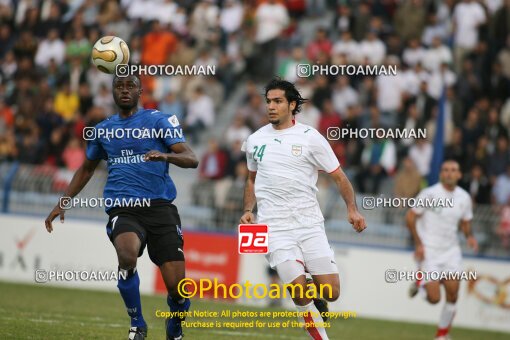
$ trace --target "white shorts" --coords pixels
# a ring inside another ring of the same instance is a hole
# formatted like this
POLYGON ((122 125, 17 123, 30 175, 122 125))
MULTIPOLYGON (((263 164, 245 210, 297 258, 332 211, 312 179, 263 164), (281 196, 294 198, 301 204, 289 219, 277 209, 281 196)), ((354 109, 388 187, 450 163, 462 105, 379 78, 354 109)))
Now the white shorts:
POLYGON ((462 272, 462 255, 461 251, 459 247, 453 247, 445 250, 441 250, 430 248, 424 248, 424 259, 420 265, 420 270, 427 272, 462 272))
POLYGON ((300 262, 306 271, 313 275, 320 275, 338 273, 333 251, 329 245, 323 223, 319 223, 308 227, 298 227, 294 229, 272 231, 269 225, 269 235, 268 239, 269 247, 266 257, 271 267, 274 268, 281 263, 291 260, 300 262), (320 258, 327 260, 327 264, 316 265, 312 268, 307 267, 311 260, 319 259, 320 258))

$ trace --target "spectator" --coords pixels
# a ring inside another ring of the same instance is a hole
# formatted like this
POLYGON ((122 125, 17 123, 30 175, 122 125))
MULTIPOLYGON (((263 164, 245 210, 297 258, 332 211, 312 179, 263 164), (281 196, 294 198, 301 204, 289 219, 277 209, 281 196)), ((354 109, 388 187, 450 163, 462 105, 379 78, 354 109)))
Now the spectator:
POLYGON ((85 153, 84 148, 80 145, 80 141, 77 137, 72 137, 68 143, 62 154, 62 159, 67 169, 73 171, 77 170, 83 163, 85 159, 85 153))
POLYGON ((196 40, 197 49, 204 49, 209 47, 208 43, 215 39, 220 37, 212 37, 219 24, 218 19, 220 14, 219 9, 215 4, 215 0, 202 0, 197 3, 194 9, 190 19, 191 20, 190 31, 191 36, 196 40))
POLYGON ((493 199, 493 203, 501 206, 504 205, 510 205, 510 165, 507 164, 504 172, 503 172, 497 176, 492 190, 493 199))
POLYGON ((225 5, 221 11, 220 16, 220 25, 222 29, 225 34, 231 34, 237 32, 241 27, 244 11, 242 4, 236 0, 226 0, 225 5))
POLYGON ((360 42, 359 49, 359 58, 358 63, 362 64, 366 64, 375 65, 383 63, 386 56, 386 47, 384 43, 377 36, 375 31, 369 31, 366 36, 364 40, 360 42))
POLYGON ((238 115, 234 118, 233 125, 229 126, 225 134, 226 143, 231 144, 237 141, 244 142, 248 138, 252 131, 249 127, 245 125, 244 117, 238 115))
POLYGON ((183 121, 184 115, 184 109, 183 105, 176 96, 174 92, 168 92, 164 98, 159 105, 158 110, 167 114, 171 116, 175 115, 179 121, 183 121))
POLYGON ((418 39, 414 38, 409 40, 406 48, 404 49, 402 59, 404 63, 413 68, 417 63, 423 63, 424 58, 427 52, 424 48, 420 46, 420 43, 418 39))
POLYGON ((396 148, 392 140, 373 139, 368 141, 363 150, 362 157, 362 166, 355 178, 356 183, 360 192, 367 193, 366 181, 372 181, 368 192, 374 194, 378 194, 382 180, 388 176, 393 174, 396 164, 396 148))
POLYGON ((452 64, 452 54, 450 49, 446 45, 442 44, 440 37, 436 36, 431 39, 432 41, 431 46, 424 52, 422 61, 425 69, 431 72, 438 71, 442 64, 452 64))
MULTIPOLYGON (((396 75, 379 75, 376 79, 377 103, 378 107, 382 114, 381 122, 384 127, 395 127, 397 123, 397 113, 402 108, 404 88, 403 89, 404 79, 398 74, 396 75)), ((386 65, 397 64, 399 63, 393 57, 387 59, 386 65)))
POLYGON ((400 168, 395 177, 394 196, 396 197, 413 198, 418 194, 421 189, 422 183, 422 177, 417 169, 415 164, 410 157, 403 158, 403 160, 400 168))
POLYGON ((215 119, 214 104, 213 100, 205 94, 203 88, 199 86, 195 90, 193 94, 192 99, 188 104, 187 113, 185 120, 187 132, 189 133, 189 139, 194 145, 197 141, 198 133, 204 129, 211 126, 214 122, 215 119))
POLYGON ((489 157, 488 168, 488 174, 492 184, 494 183, 497 177, 505 172, 510 164, 510 153, 508 143, 508 139, 504 136, 500 136, 497 141, 496 149, 493 154, 489 157))
POLYGON ((91 52, 92 48, 91 44, 86 37, 85 33, 83 28, 79 28, 74 32, 74 36, 72 40, 67 43, 66 50, 66 55, 68 58, 73 57, 78 57, 78 60, 83 63, 84 60, 88 58, 91 52))
POLYGON ((12 109, 12 108, 7 105, 6 104, 4 99, 0 97, 0 134, 2 134, 8 129, 12 128, 14 124, 14 113, 12 109))
POLYGON ((255 14, 255 22, 256 26, 255 41, 258 51, 258 66, 257 71, 258 75, 253 75, 257 78, 266 80, 271 77, 275 70, 275 66, 274 62, 278 43, 278 37, 289 23, 289 17, 286 7, 274 0, 269 0, 260 4, 257 8, 255 14))
POLYGON ((415 143, 409 150, 409 157, 413 162, 415 164, 418 171, 423 178, 425 178, 428 176, 430 169, 430 165, 433 153, 433 146, 426 139, 422 138, 418 138, 415 143))
POLYGON ((321 114, 319 110, 309 101, 306 101, 302 107, 301 111, 297 116, 297 121, 303 124, 308 125, 316 129, 319 129, 319 122, 321 118, 321 114))
MULTIPOLYGON (((78 96, 70 91, 70 85, 68 82, 64 82, 61 86, 55 97, 55 111, 66 121, 71 121, 77 118, 77 113, 79 109, 80 102, 78 96)), ((112 93, 109 93, 110 98, 112 93)))
POLYGON ((0 60, 4 58, 4 57, 11 49, 15 42, 14 36, 12 33, 10 26, 5 23, 4 23, 0 25, 0 60))
POLYGON ((341 39, 336 42, 333 46, 332 53, 335 55, 344 55, 349 63, 357 63, 359 60, 359 46, 357 42, 353 38, 352 40, 352 35, 350 31, 344 31, 341 35, 341 39))
POLYGON ((478 32, 479 26, 486 22, 486 16, 483 7, 477 1, 471 0, 464 0, 455 6, 453 15, 454 29, 454 57, 456 70, 459 71, 465 56, 474 49, 479 40, 478 32))
POLYGON ((95 96, 93 98, 93 105, 99 107, 103 108, 106 112, 113 114, 115 110, 113 96, 111 95, 111 91, 105 86, 107 85, 102 84, 100 88, 99 93, 95 96))
POLYGON ((227 173, 228 159, 228 155, 222 150, 220 148, 217 140, 213 139, 209 139, 208 148, 201 161, 200 162, 200 167, 199 172, 202 179, 212 180, 216 180, 221 179, 225 177, 227 173))
POLYGON ((33 35, 31 31, 22 31, 18 40, 14 45, 13 50, 15 56, 17 60, 19 60, 26 57, 33 61, 37 51, 38 51, 38 45, 37 41, 33 35))
POLYGON ((302 71, 298 67, 299 64, 307 64, 308 62, 304 56, 304 52, 303 48, 299 47, 295 47, 292 51, 290 58, 284 58, 279 66, 278 75, 284 79, 290 82, 295 82, 298 78, 298 73, 302 71))
POLYGON ((38 66, 43 67, 47 67, 51 59, 55 60, 56 64, 60 64, 64 61, 66 49, 65 43, 59 38, 58 31, 55 27, 49 31, 46 39, 40 43, 35 56, 35 62, 38 66))
POLYGON ((508 131, 499 120, 499 114, 498 109, 494 107, 490 109, 488 116, 488 120, 486 124, 484 134, 488 139, 488 143, 487 147, 489 152, 492 153, 496 148, 497 139, 501 136, 508 137, 508 131))
POLYGON ((395 14, 394 25, 396 32, 405 43, 411 39, 418 39, 420 38, 425 27, 426 19, 426 9, 423 0, 409 0, 402 3, 395 14))
POLYGON ((470 173, 466 178, 461 181, 460 186, 467 191, 470 195, 474 204, 491 204, 491 188, 489 179, 485 175, 484 170, 482 164, 476 164, 472 166, 470 173))
POLYGON ((339 114, 334 110, 333 104, 331 100, 328 99, 324 101, 322 109, 321 117, 319 121, 318 130, 323 136, 328 136, 327 132, 329 128, 336 127, 340 128, 342 124, 342 121, 339 114))
POLYGON ((347 116, 347 108, 353 106, 359 105, 358 98, 358 94, 350 84, 349 78, 346 76, 342 76, 337 78, 333 91, 332 95, 334 108, 336 112, 338 112, 343 119, 347 116))
POLYGON ((170 32, 164 29, 158 20, 154 20, 151 27, 151 31, 144 36, 142 45, 143 45, 141 60, 144 65, 164 65, 171 56, 174 51, 175 51, 177 43, 177 38, 170 32))
POLYGON ((254 131, 258 129, 264 125, 268 123, 265 104, 263 103, 261 95, 257 93, 249 96, 248 101, 247 99, 248 104, 241 107, 238 114, 244 118, 246 123, 250 129, 254 131))
POLYGON ((307 47, 307 58, 311 61, 315 61, 319 59, 319 53, 323 53, 329 57, 330 57, 332 49, 332 44, 327 35, 327 30, 323 28, 319 28, 316 32, 315 39, 310 42, 307 47))

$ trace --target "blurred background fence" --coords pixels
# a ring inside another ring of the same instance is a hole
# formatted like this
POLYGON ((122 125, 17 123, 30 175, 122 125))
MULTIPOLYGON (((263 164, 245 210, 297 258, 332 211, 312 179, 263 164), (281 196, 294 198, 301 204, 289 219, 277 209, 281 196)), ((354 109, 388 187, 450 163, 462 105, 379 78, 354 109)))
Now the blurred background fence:
MULTIPOLYGON (((171 174, 179 189, 179 198, 176 204, 179 209, 185 229, 235 233, 239 219, 243 209, 243 200, 244 180, 237 180, 228 178, 214 181, 204 179, 193 182, 193 177, 183 169, 171 168, 171 174)), ((380 247, 412 248, 412 241, 405 225, 405 208, 376 208, 372 210, 360 210, 367 220, 369 228, 362 234, 355 233, 346 218, 347 214, 345 206, 334 185, 324 176, 319 179, 319 200, 326 222, 327 233, 331 242, 349 243, 380 247)), ((74 172, 50 166, 37 166, 15 163, 0 163, 0 201, 3 213, 32 214, 41 216, 41 228, 43 228, 43 219, 55 205, 71 179, 74 172)), ((499 207, 492 205, 475 205, 472 226, 480 245, 479 255, 510 259, 510 208, 506 206, 499 207)), ((106 170, 100 167, 78 197, 87 198, 100 198, 107 176, 106 170)), ((66 213, 66 218, 94 219, 106 221, 106 215, 102 207, 94 208, 73 208, 66 213)), ((362 207, 361 202, 364 195, 358 195, 358 207, 362 207)), ((465 253, 473 252, 463 246, 465 253)))

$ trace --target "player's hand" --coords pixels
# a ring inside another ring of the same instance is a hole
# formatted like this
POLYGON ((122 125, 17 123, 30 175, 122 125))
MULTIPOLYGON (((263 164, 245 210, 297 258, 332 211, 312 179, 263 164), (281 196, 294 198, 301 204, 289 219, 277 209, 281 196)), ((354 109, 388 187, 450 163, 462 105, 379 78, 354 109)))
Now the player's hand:
POLYGON ((424 248, 422 244, 420 244, 416 246, 415 253, 415 257, 417 261, 423 261, 424 257, 424 248))
POLYGON ((144 155, 145 162, 146 161, 166 161, 167 159, 167 158, 166 154, 156 150, 152 150, 148 152, 144 155))
POLYGON ((251 224, 255 223, 255 219, 254 214, 250 211, 246 211, 242 216, 240 220, 240 223, 243 224, 251 224))
POLYGON ((59 206, 61 205, 56 205, 45 220, 45 225, 48 232, 51 233, 53 230, 52 222, 59 214, 61 223, 64 223, 65 215, 64 217, 65 212, 66 211, 59 206))
POLYGON ((468 246, 476 253, 477 253, 479 249, 477 240, 476 239, 474 236, 469 236, 466 241, 468 246))
POLYGON ((357 210, 353 210, 348 213, 348 220, 349 222, 358 233, 362 232, 367 227, 365 219, 357 210))

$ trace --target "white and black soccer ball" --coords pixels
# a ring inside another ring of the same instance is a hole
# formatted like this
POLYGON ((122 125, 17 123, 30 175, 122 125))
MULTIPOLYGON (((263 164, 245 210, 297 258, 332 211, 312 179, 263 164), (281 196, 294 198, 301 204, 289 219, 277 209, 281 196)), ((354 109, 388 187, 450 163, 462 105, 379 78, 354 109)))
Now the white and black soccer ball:
POLYGON ((128 64, 130 55, 129 48, 125 41, 118 37, 114 36, 104 36, 97 41, 93 46, 91 59, 94 65, 102 72, 110 74, 115 74, 116 66, 120 64, 128 64))

